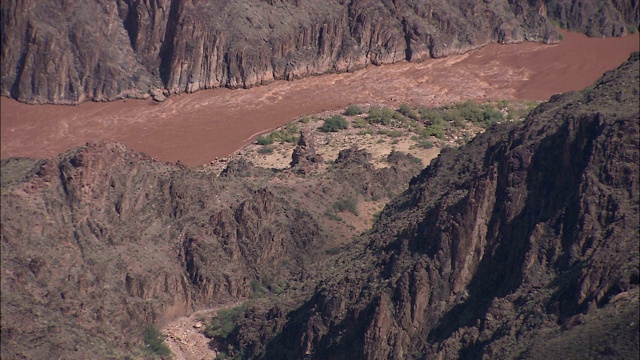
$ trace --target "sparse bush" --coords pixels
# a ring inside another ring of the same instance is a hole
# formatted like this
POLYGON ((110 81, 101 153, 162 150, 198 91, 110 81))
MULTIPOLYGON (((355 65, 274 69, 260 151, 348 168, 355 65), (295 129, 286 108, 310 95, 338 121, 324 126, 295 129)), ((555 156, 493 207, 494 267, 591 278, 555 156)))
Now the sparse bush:
POLYGON ((274 143, 274 139, 270 136, 262 136, 262 135, 257 138, 257 143, 260 145, 270 145, 274 143))
POLYGON ((282 143, 288 142, 293 143, 297 143, 300 130, 299 125, 295 123, 291 123, 282 129, 273 131, 267 136, 259 136, 257 139, 257 143, 264 146, 273 144, 276 140, 282 143))
POLYGON ((435 146, 433 142, 426 140, 422 139, 418 142, 418 146, 426 149, 430 149, 434 147, 435 146))
POLYGON ((261 282, 256 279, 253 279, 250 284, 251 285, 252 293, 250 297, 253 299, 263 297, 268 292, 267 289, 262 286, 261 282))
POLYGON ((283 281, 277 281, 279 282, 275 282, 270 289, 270 291, 278 295, 283 293, 286 289, 287 287, 285 282, 283 281))
POLYGON ((343 129, 347 129, 348 127, 348 123, 346 119, 342 116, 338 115, 335 115, 325 120, 325 122, 321 128, 322 131, 327 132, 336 132, 343 129))
POLYGON ((334 209, 328 208, 325 212, 324 214, 329 218, 336 221, 342 221, 342 219, 337 213, 334 209))
POLYGON ((364 110, 360 107, 358 105, 354 105, 352 104, 347 107, 345 111, 345 115, 350 116, 360 115, 360 114, 364 113, 364 110))
POLYGON ((339 253, 341 249, 338 247, 335 247, 327 249, 326 248, 325 253, 328 255, 335 255, 339 253))
POLYGON ((299 133, 300 132, 300 128, 298 124, 294 123, 291 123, 285 127, 285 131, 286 129, 287 133, 294 134, 294 135, 299 133))
POLYGON ((431 125, 426 128, 426 132, 431 136, 433 136, 439 139, 441 139, 444 137, 445 131, 444 127, 441 125, 431 125))
POLYGON ((271 290, 272 286, 273 286, 274 280, 270 275, 267 274, 263 276, 261 282, 263 286, 270 290, 271 290))
POLYGON ((507 108, 508 113, 507 118, 510 119, 516 119, 525 118, 539 103, 535 101, 528 101, 523 103, 517 104, 510 104, 507 108))
POLYGON ((392 130, 386 129, 382 129, 378 131, 378 135, 379 134, 388 136, 392 138, 396 138, 401 137, 404 133, 403 131, 399 130, 392 130))
POLYGON ((333 207, 336 211, 341 212, 347 211, 357 216, 359 215, 359 213, 357 209, 357 200, 354 198, 348 197, 350 198, 344 198, 339 200, 333 204, 333 207))
POLYGON ((147 351, 153 354, 160 355, 170 355, 171 351, 164 342, 164 335, 156 328, 152 325, 146 325, 143 335, 147 351))
POLYGON ((465 129, 466 129, 467 126, 466 125, 464 119, 460 118, 457 118, 452 121, 452 125, 458 128, 465 129))
POLYGON ((489 127, 494 124, 502 120, 503 120, 503 113, 494 109, 486 109, 483 113, 483 119, 484 117, 483 126, 485 127, 489 127))
POLYGON ((369 124, 365 119, 361 118, 356 118, 353 122, 353 127, 358 128, 365 128, 370 125, 369 124))
POLYGON ((289 142, 290 143, 296 143, 298 140, 299 128, 297 124, 290 124, 289 126, 284 128, 285 129, 273 131, 270 135, 274 141, 278 141, 281 143, 289 142))
POLYGON ((261 148, 256 151, 260 154, 267 155, 265 154, 270 154, 274 152, 274 149, 272 147, 268 146, 265 146, 261 148))
POLYGON ((309 116, 304 116, 298 120, 300 121, 298 122, 305 124, 309 123, 310 121, 310 120, 309 116))
POLYGON ((444 121, 443 116, 443 110, 441 109, 429 108, 420 108, 419 110, 420 118, 433 124, 433 123, 437 123, 438 124, 444 121))
POLYGON ((402 118, 402 115, 396 111, 388 108, 371 107, 368 114, 367 120, 371 123, 378 123, 383 125, 387 125, 391 124, 392 120, 396 119, 397 120, 402 118))
POLYGON ((483 107, 473 101, 469 100, 464 102, 460 103, 454 105, 452 109, 458 113, 458 116, 469 121, 476 123, 480 122, 484 120, 484 114, 483 116, 484 111, 483 107))
POLYGON ((399 107, 398 112, 399 112, 403 115, 412 119, 415 120, 419 119, 420 117, 417 113, 406 104, 403 104, 399 107))

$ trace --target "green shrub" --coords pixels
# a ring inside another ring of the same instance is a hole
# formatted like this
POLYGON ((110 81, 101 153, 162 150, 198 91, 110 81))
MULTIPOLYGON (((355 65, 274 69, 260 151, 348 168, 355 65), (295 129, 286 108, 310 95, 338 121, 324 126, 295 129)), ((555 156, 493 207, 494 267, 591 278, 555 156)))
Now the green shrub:
POLYGON ((327 132, 336 132, 343 129, 347 129, 348 127, 348 123, 346 119, 342 116, 338 115, 335 115, 325 120, 325 122, 321 128, 322 131, 327 132))
POLYGON ((273 144, 276 140, 282 143, 288 142, 292 143, 296 143, 299 138, 300 126, 296 123, 291 123, 282 129, 273 131, 267 136, 262 136, 262 135, 257 138, 257 143, 264 146, 273 144))
POLYGON ((452 121, 452 125, 458 128, 465 129, 466 129, 467 126, 466 125, 464 119, 460 118, 457 118, 452 121))
POLYGON ((298 124, 296 123, 291 123, 285 127, 285 129, 288 133, 293 134, 297 134, 300 132, 300 128, 298 124))
POLYGON ((483 120, 484 118, 483 124, 486 128, 498 122, 503 120, 503 116, 502 112, 499 111, 494 109, 486 109, 483 113, 483 120))
POLYGON ((419 119, 420 117, 417 113, 406 104, 403 104, 399 107, 398 112, 405 116, 415 120, 419 119))
POLYGON ((404 133, 404 131, 398 130, 382 129, 378 131, 378 134, 389 136, 389 137, 394 138, 401 137, 404 133))
POLYGON ((439 139, 441 139, 444 137, 445 131, 444 127, 441 125, 430 125, 424 130, 431 136, 433 136, 439 139))
POLYGON ((290 131, 287 129, 282 129, 284 130, 279 130, 275 131, 270 134, 274 141, 278 141, 282 143, 288 142, 293 143, 297 142, 297 132, 290 131))
POLYGON ((423 120, 428 121, 433 124, 434 123, 438 124, 444 122, 443 113, 445 112, 441 109, 429 108, 420 108, 419 110, 420 118, 423 120))
POLYGON ((207 336, 211 338, 215 337, 219 337, 223 339, 227 339, 229 335, 235 331, 237 327, 236 322, 245 312, 246 310, 244 306, 240 306, 229 309, 220 310, 215 317, 212 318, 205 332, 207 336))
POLYGON ((360 118, 356 118, 353 122, 353 126, 356 128, 366 128, 369 124, 366 119, 360 118))
POLYGON ((357 208, 357 200, 354 198, 348 197, 350 198, 344 198, 339 200, 333 204, 333 209, 334 209, 339 212, 342 212, 347 211, 357 216, 359 215, 357 208))
POLYGON ((157 355, 170 355, 171 351, 164 342, 164 335, 156 328, 152 325, 146 325, 143 335, 147 351, 157 355))
POLYGON ((364 110, 360 107, 357 105, 349 105, 346 109, 345 111, 345 115, 349 116, 353 116, 358 115, 364 113, 364 110))
POLYGON ((270 291, 278 295, 283 293, 286 289, 286 283, 283 281, 280 281, 273 283, 272 287, 271 285, 270 291))
POLYGON ((268 146, 265 146, 261 148, 256 151, 260 154, 267 155, 265 154, 270 154, 274 152, 274 149, 272 147, 268 146))
POLYGON ((299 123, 300 122, 304 124, 306 124, 310 122, 310 117, 308 116, 303 116, 303 117, 299 119, 299 123))
POLYGON ((480 105, 473 101, 467 99, 467 101, 460 103, 454 105, 452 109, 457 112, 458 116, 466 120, 476 123, 480 122, 484 120, 484 109, 480 105))
POLYGON ((423 139, 422 139, 418 141, 418 146, 426 149, 430 149, 434 147, 434 143, 430 141, 423 139))
POLYGON ((539 103, 535 101, 528 101, 523 103, 517 104, 510 104, 507 108, 508 113, 507 118, 510 119, 516 119, 525 118, 539 103))
POLYGON ((394 119, 398 120, 402 118, 402 115, 396 111, 388 108, 371 107, 368 114, 367 119, 370 123, 377 123, 385 125, 389 125, 394 119))
POLYGON ((274 139, 270 136, 262 136, 262 135, 257 138, 257 143, 260 145, 270 145, 274 143, 274 139))

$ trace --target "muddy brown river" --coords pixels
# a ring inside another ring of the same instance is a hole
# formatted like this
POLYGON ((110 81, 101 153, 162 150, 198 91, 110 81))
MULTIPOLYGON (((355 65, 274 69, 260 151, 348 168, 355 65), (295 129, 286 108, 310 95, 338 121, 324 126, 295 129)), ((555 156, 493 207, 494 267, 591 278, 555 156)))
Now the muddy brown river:
POLYGON ((531 43, 504 45, 492 44, 462 55, 416 63, 403 62, 391 65, 369 67, 356 73, 332 74, 288 82, 284 81, 246 90, 215 89, 171 97, 163 103, 140 100, 119 101, 108 103, 87 103, 77 106, 45 105, 26 105, 7 98, 1 98, 1 158, 23 156, 47 158, 91 140, 107 140, 121 142, 135 150, 145 152, 163 161, 180 161, 189 165, 200 165, 230 154, 255 139, 258 134, 287 123, 303 115, 327 110, 343 108, 351 103, 384 103, 395 106, 404 103, 434 106, 465 100, 518 99, 547 100, 552 94, 581 89, 591 84, 607 70, 615 68, 640 47, 638 34, 620 38, 589 38, 581 34, 564 33, 564 41, 556 46, 531 43))

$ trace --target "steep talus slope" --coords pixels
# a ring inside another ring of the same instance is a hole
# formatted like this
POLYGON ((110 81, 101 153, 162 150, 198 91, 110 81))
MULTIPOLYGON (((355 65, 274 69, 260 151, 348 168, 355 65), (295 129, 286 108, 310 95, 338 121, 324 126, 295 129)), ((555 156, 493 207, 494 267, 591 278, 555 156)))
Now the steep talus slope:
POLYGON ((458 150, 445 151, 412 182, 408 191, 388 205, 369 236, 340 257, 325 270, 325 279, 309 299, 285 317, 265 316, 264 325, 252 319, 239 322, 268 332, 278 328, 267 345, 251 338, 251 330, 240 329, 235 336, 236 347, 249 348, 254 357, 309 359, 339 358, 386 359, 427 358, 577 358, 586 357, 627 358, 638 355, 638 285, 640 281, 639 198, 639 60, 636 52, 629 61, 582 92, 559 95, 534 110, 524 122, 494 127, 458 150))
POLYGON ((73 104, 88 100, 112 100, 124 97, 142 97, 163 88, 170 93, 188 92, 215 87, 249 87, 280 79, 290 79, 322 73, 352 71, 371 64, 391 63, 402 60, 419 61, 427 57, 439 57, 463 52, 490 42, 560 41, 553 24, 595 35, 618 36, 638 26, 638 1, 554 0, 541 1, 501 0, 480 2, 468 0, 450 2, 444 1, 333 0, 329 1, 296 0, 260 1, 133 0, 74 2, 50 2, 9 0, 1 4, 2 60, 2 95, 10 96, 23 102, 73 104))
MULTIPOLYGON (((335 186, 332 173, 327 174, 321 184, 312 177, 300 177, 292 170, 278 171, 256 168, 249 163, 231 163, 222 176, 200 169, 189 169, 179 164, 163 164, 143 154, 136 154, 118 143, 91 143, 49 160, 11 159, 2 161, 1 234, 2 358, 110 358, 118 358, 141 349, 143 328, 149 324, 159 324, 202 308, 229 304, 246 299, 261 290, 255 286, 265 279, 280 285, 287 279, 304 279, 304 266, 323 256, 324 245, 344 235, 321 222, 325 205, 336 198, 361 192, 350 186, 335 186), (287 179, 301 183, 300 190, 280 184, 287 179)), ((395 154, 388 169, 377 170, 370 166, 351 171, 353 178, 378 179, 390 171, 406 182, 420 171, 421 165, 395 154)), ((389 183, 378 190, 385 196, 403 191, 402 183, 389 183)))

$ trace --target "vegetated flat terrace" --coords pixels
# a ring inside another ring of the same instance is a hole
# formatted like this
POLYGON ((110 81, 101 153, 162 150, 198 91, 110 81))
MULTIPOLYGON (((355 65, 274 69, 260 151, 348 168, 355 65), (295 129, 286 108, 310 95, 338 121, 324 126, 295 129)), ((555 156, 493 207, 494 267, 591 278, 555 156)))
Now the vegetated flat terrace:
POLYGON ((378 67, 372 66, 354 73, 332 74, 289 82, 283 81, 246 90, 217 89, 173 97, 163 103, 139 100, 118 101, 110 103, 86 103, 79 106, 27 105, 5 98, 1 98, 1 158, 18 156, 48 157, 91 140, 108 140, 121 142, 138 151, 143 151, 163 161, 178 161, 194 166, 208 163, 218 157, 224 157, 252 142, 261 133, 276 128, 307 114, 342 108, 351 103, 369 104, 436 106, 468 100, 525 99, 546 100, 553 94, 582 88, 591 84, 605 71, 616 67, 640 47, 638 33, 622 38, 589 38, 581 34, 564 33, 564 42, 557 45, 530 43, 506 45, 493 44, 466 54, 414 64, 405 62, 378 67))

